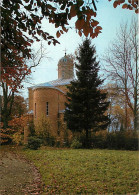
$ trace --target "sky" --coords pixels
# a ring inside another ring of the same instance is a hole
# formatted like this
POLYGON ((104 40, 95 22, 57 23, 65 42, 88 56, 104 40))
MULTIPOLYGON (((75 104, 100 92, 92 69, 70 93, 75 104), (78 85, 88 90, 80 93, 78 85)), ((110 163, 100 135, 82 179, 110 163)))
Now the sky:
MULTIPOLYGON (((74 27, 74 21, 76 20, 72 20, 70 24, 73 28, 74 29, 71 29, 66 33, 62 35, 61 36, 58 40, 60 43, 55 46, 51 44, 52 45, 47 45, 47 42, 43 41, 43 45, 45 46, 47 54, 46 53, 46 58, 44 58, 39 66, 33 69, 33 71, 30 77, 27 82, 24 82, 24 88, 21 92, 21 95, 25 97, 26 99, 28 96, 28 92, 27 88, 36 84, 43 83, 49 81, 54 80, 58 78, 57 66, 58 62, 65 54, 65 49, 67 50, 66 54, 74 54, 75 50, 79 47, 79 44, 81 44, 85 37, 80 37, 76 31, 74 27)), ((97 38, 93 39, 92 40, 92 44, 95 44, 98 57, 99 58, 102 56, 110 44, 114 39, 115 38, 119 28, 120 24, 121 24, 125 22, 130 22, 133 16, 137 18, 137 14, 134 13, 134 11, 123 9, 119 6, 116 8, 113 7, 113 3, 108 1, 109 0, 99 0, 97 4, 96 3, 97 9, 97 15, 96 20, 99 21, 99 24, 102 28, 102 33, 99 34, 97 38)), ((45 30, 52 35, 55 36, 57 29, 55 29, 54 25, 50 24, 45 20, 43 23, 43 29, 45 30)), ((35 50, 39 48, 40 43, 36 43, 32 46, 35 50)))

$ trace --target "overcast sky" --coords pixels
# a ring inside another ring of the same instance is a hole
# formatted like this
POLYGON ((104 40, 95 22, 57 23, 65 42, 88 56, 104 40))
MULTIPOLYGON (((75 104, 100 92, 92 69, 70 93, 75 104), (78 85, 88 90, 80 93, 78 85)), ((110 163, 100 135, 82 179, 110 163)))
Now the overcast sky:
MULTIPOLYGON (((46 44, 48 43, 43 41, 43 43, 46 48, 47 52, 47 56, 38 67, 33 70, 36 71, 32 73, 31 78, 28 83, 24 83, 24 90, 22 90, 22 94, 26 99, 28 95, 27 91, 27 87, 40 83, 41 83, 57 79, 58 77, 57 66, 59 59, 63 57, 64 55, 65 49, 66 47, 67 53, 68 54, 74 54, 74 53, 77 48, 82 42, 84 38, 85 37, 81 37, 77 34, 75 28, 71 29, 66 33, 62 35, 61 36, 58 40, 61 43, 55 46, 51 45, 49 46, 46 44)), ((98 35, 98 37, 92 40, 92 43, 96 45, 97 56, 101 57, 105 51, 108 47, 111 41, 116 37, 116 33, 121 23, 130 21, 133 16, 137 17, 137 14, 134 14, 134 11, 123 9, 119 6, 115 9, 114 7, 113 9, 113 4, 107 0, 98 0, 100 1, 96 4, 97 6, 97 15, 96 20, 99 21, 99 24, 102 28, 102 33, 98 35)), ((48 21, 44 21, 43 26, 44 30, 45 30, 54 36, 55 36, 56 31, 55 27, 51 24, 48 23, 48 21)), ((35 49, 39 47, 38 43, 33 45, 35 49)), ((75 27, 74 26, 74 21, 72 21, 71 26, 75 27)))

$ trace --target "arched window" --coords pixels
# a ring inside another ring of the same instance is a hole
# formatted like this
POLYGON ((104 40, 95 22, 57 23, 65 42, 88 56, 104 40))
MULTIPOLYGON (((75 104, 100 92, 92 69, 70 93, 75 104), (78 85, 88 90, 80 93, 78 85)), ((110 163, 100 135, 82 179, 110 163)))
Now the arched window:
POLYGON ((62 71, 62 78, 64 78, 65 74, 64 73, 66 72, 62 71))

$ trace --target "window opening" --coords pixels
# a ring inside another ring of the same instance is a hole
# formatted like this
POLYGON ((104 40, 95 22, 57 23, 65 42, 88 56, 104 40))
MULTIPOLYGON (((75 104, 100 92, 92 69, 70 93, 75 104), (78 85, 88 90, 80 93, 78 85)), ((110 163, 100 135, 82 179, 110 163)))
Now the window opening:
POLYGON ((62 71, 62 78, 64 78, 64 71, 62 71))

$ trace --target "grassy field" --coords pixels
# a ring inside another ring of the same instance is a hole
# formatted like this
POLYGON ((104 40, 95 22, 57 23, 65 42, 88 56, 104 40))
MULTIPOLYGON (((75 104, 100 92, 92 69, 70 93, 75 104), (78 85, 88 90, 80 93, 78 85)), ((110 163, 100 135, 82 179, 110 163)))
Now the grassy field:
POLYGON ((29 150, 24 151, 25 156, 34 162, 39 169, 42 176, 42 179, 45 184, 45 190, 44 194, 123 194, 138 194, 138 178, 139 174, 138 165, 138 151, 126 151, 104 150, 86 150, 82 149, 78 150, 68 149, 60 149, 46 148, 35 151, 29 150))

